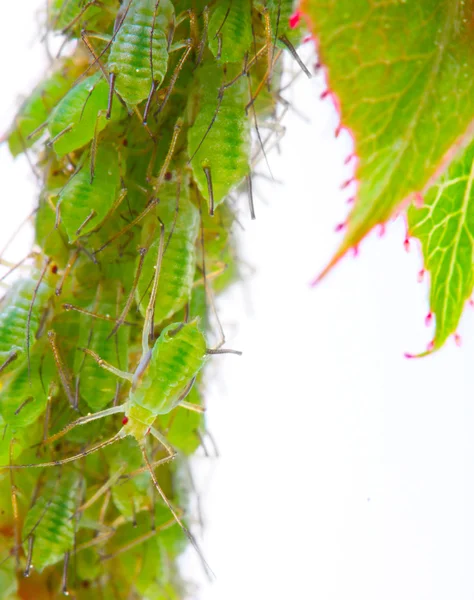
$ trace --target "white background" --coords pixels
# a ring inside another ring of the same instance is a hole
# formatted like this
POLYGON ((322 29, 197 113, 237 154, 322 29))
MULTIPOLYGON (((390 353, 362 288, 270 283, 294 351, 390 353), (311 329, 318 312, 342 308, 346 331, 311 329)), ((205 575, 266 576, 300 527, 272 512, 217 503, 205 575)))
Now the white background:
MULTIPOLYGON (((358 259, 347 258, 320 286, 311 290, 309 283, 333 253, 340 237, 333 228, 346 217, 349 192, 338 189, 352 171, 343 163, 351 148, 348 136, 333 137, 338 121, 330 101, 318 99, 325 86, 321 75, 308 82, 301 78, 287 96, 308 119, 307 123, 291 111, 284 123, 288 130, 279 155, 271 155, 272 170, 285 185, 257 183, 257 222, 251 222, 243 202, 241 219, 246 231, 240 234, 242 259, 257 272, 232 290, 219 302, 230 345, 244 350, 244 357, 215 357, 209 392, 209 425, 221 452, 220 460, 196 458, 198 477, 207 523, 203 546, 218 580, 194 595, 202 600, 316 599, 321 600, 474 600, 474 369, 474 318, 468 309, 459 330, 462 337, 461 349, 451 340, 440 353, 422 360, 406 360, 403 353, 423 350, 431 336, 423 321, 427 311, 427 283, 416 283, 422 260, 414 243, 410 254, 403 251, 404 225, 400 220, 389 225, 382 240, 375 233, 362 245, 358 259)), ((21 96, 40 78, 45 58, 37 43, 40 0, 23 0, 3 6, 0 33, 2 92, 0 96, 0 126, 4 132, 21 96)), ((0 151, 0 248, 15 224, 27 214, 34 199, 35 182, 24 160, 12 161, 3 145, 0 151)), ((11 248, 18 258, 28 251, 28 235, 11 248)))

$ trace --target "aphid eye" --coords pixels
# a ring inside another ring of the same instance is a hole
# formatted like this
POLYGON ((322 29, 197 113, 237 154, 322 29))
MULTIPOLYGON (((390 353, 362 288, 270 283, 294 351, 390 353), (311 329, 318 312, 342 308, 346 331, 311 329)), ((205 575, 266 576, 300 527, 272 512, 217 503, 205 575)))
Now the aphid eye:
POLYGON ((122 424, 125 425, 127 425, 128 421, 129 423, 129 418, 125 416, 122 420, 122 424))
POLYGON ((55 264, 54 263, 51 267, 51 273, 56 274, 57 274, 58 270, 58 266, 55 264))

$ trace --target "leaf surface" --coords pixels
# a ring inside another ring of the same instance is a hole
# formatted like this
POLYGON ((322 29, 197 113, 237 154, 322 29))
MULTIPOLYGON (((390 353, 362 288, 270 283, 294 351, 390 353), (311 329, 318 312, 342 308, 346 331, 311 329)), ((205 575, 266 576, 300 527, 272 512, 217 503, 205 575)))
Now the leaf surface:
POLYGON ((353 134, 358 164, 355 174, 358 184, 356 203, 348 221, 346 236, 328 268, 332 266, 352 247, 356 246, 375 225, 383 223, 412 195, 426 191, 449 162, 461 141, 471 136, 474 111, 474 0, 302 0, 302 8, 319 43, 321 59, 328 69, 330 88, 340 103, 342 122, 353 134))
POLYGON ((417 237, 421 242, 425 265, 431 276, 430 309, 436 320, 436 329, 432 347, 437 350, 452 333, 456 331, 464 305, 472 292, 474 281, 473 251, 474 245, 474 142, 450 166, 439 182, 430 189, 425 198, 424 206, 418 209, 413 206, 408 213, 410 235, 417 237))

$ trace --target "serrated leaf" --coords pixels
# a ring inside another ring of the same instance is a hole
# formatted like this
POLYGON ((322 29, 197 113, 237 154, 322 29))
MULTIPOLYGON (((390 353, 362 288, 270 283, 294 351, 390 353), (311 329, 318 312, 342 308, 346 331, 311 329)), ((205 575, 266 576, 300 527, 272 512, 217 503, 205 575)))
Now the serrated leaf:
POLYGON ((474 244, 474 144, 471 144, 450 166, 448 170, 438 183, 432 187, 426 195, 423 207, 418 209, 412 206, 408 213, 410 235, 417 237, 421 241, 425 265, 431 276, 430 309, 436 320, 436 329, 433 344, 433 349, 439 348, 457 328, 465 302, 471 295, 474 283, 473 250, 474 244))
POLYGON ((343 125, 347 126, 354 136, 358 165, 355 175, 359 183, 356 204, 349 218, 346 236, 329 267, 335 264, 349 248, 355 246, 375 225, 385 222, 410 195, 425 191, 447 162, 449 153, 469 131, 474 114, 474 56, 473 1, 455 0, 382 1, 377 0, 302 0, 302 7, 320 44, 321 60, 328 68, 331 89, 340 101, 343 125))

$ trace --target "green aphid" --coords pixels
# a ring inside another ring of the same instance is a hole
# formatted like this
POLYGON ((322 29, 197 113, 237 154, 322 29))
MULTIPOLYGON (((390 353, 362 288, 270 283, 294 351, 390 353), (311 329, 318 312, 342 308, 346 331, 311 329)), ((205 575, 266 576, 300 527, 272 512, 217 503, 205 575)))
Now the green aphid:
POLYGON ((75 534, 75 522, 73 518, 77 508, 81 479, 79 472, 70 471, 47 481, 41 493, 27 515, 23 527, 23 539, 27 541, 25 548, 28 558, 25 572, 29 574, 32 564, 39 573, 46 567, 57 563, 63 560, 65 554, 73 550, 75 534))
POLYGON ((47 120, 51 112, 61 99, 66 95, 74 81, 79 75, 83 65, 82 61, 74 61, 69 58, 59 62, 59 66, 50 77, 37 86, 23 104, 19 110, 11 127, 8 139, 9 149, 13 156, 17 156, 32 146, 38 139, 43 131, 41 127, 47 120), (36 130, 37 134, 30 137, 36 130))
POLYGON ((66 31, 81 23, 82 19, 88 21, 99 14, 105 8, 99 8, 104 4, 103 0, 100 1, 96 0, 53 0, 51 4, 49 16, 49 23, 51 28, 56 31, 66 31))
POLYGON ((96 155, 93 159, 93 180, 89 166, 91 158, 89 153, 84 156, 77 170, 71 177, 59 195, 58 200, 58 208, 61 221, 71 243, 75 241, 78 237, 83 236, 98 228, 103 221, 120 200, 120 167, 116 149, 112 146, 104 143, 98 146, 96 155))
POLYGON ((208 30, 209 46, 215 57, 223 62, 227 62, 232 63, 237 62, 242 64, 243 58, 252 45, 251 13, 252 9, 250 0, 224 0, 217 3, 211 15, 208 30))
POLYGON ((3 299, 0 308, 0 373, 4 373, 12 364, 16 366, 27 359, 27 354, 33 347, 37 338, 44 330, 44 320, 48 307, 48 302, 52 295, 53 291, 46 277, 41 278, 41 274, 36 271, 29 277, 15 281, 3 299))
POLYGON ((58 378, 52 355, 43 347, 35 350, 31 357, 30 370, 25 362, 10 373, 0 389, 0 414, 4 422, 15 429, 26 427, 37 421, 43 415, 49 396, 54 394, 57 389, 52 382, 58 378))
POLYGON ((249 173, 250 132, 248 119, 245 110, 248 100, 248 85, 245 77, 239 76, 229 87, 225 87, 232 77, 216 64, 207 64, 200 69, 194 90, 190 97, 190 111, 196 115, 194 122, 188 133, 188 150, 193 174, 200 191, 209 204, 211 214, 233 188, 241 182, 249 173))
MULTIPOLYGON (((190 297, 196 266, 196 241, 199 230, 199 211, 189 200, 187 180, 185 180, 182 192, 177 197, 177 192, 171 193, 168 197, 160 195, 162 199, 157 211, 158 216, 164 224, 165 247, 161 265, 159 282, 154 315, 154 324, 158 325, 170 318, 187 303, 190 297)), ((150 247, 145 257, 136 292, 137 303, 143 315, 150 297, 152 284, 160 242, 158 238, 150 247)), ((149 227, 144 227, 142 237, 144 244, 150 236, 149 227)), ((172 191, 176 190, 176 186, 168 186, 172 191)), ((157 223, 155 217, 151 224, 157 223)))
MULTIPOLYGON (((159 419, 160 429, 166 432, 167 439, 172 446, 185 455, 191 455, 201 446, 200 432, 204 430, 204 413, 188 410, 178 410, 167 414, 161 415, 159 419)), ((196 386, 193 386, 186 399, 191 404, 197 406, 202 406, 202 400, 196 386)))
MULTIPOLYGON (((52 112, 48 121, 48 128, 54 150, 58 156, 63 156, 86 145, 107 126, 108 122, 106 117, 109 89, 107 83, 99 71, 93 75, 84 79, 71 89, 67 95, 58 103, 52 112)), ((120 120, 124 112, 120 104, 116 102, 111 115, 112 120, 120 120)))
POLYGON ((108 61, 111 88, 116 90, 121 97, 130 107, 134 107, 153 95, 154 91, 159 88, 167 72, 170 40, 173 34, 175 23, 174 7, 170 0, 131 0, 126 6, 126 14, 113 40, 108 61))

